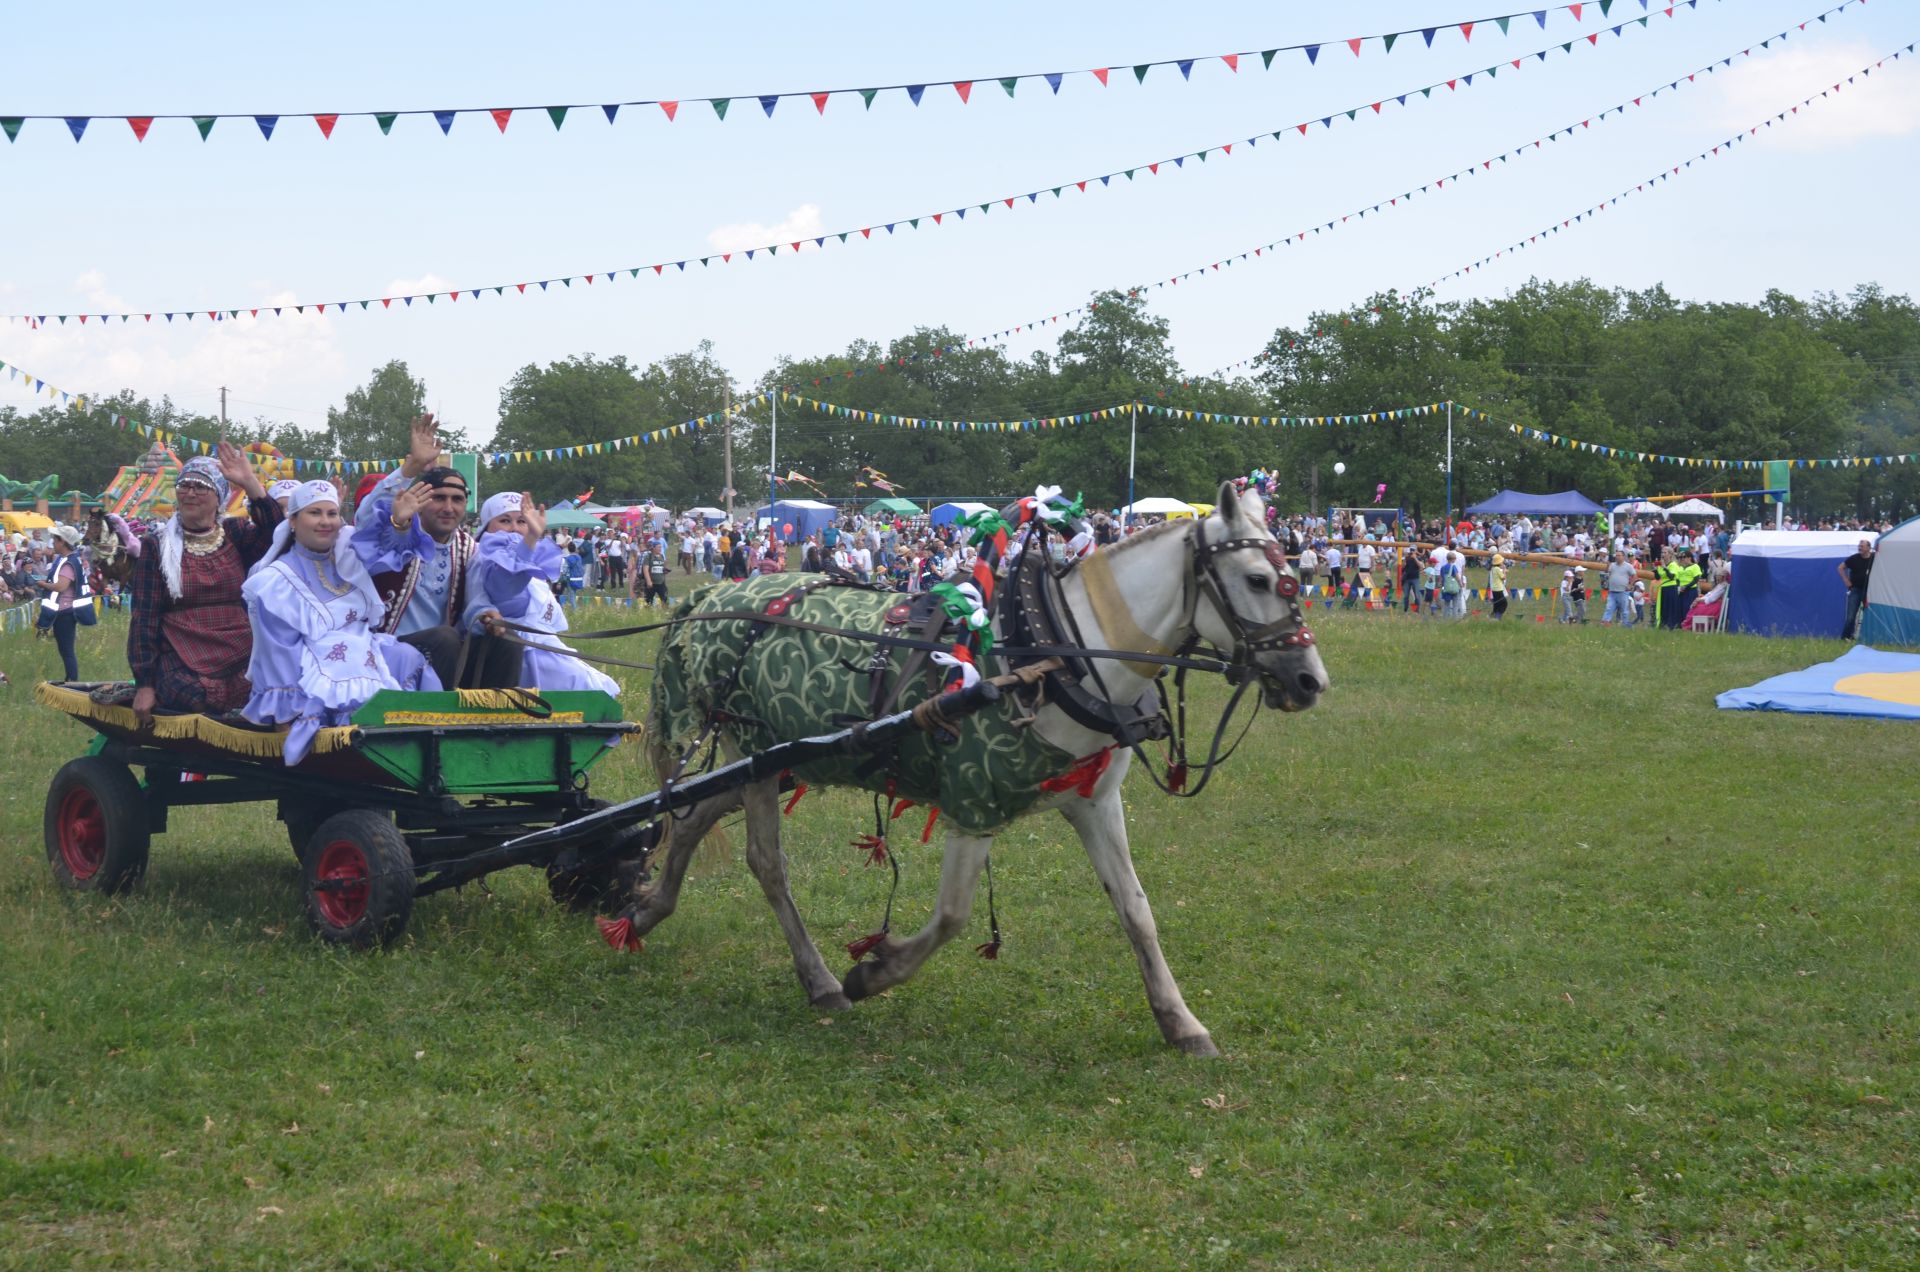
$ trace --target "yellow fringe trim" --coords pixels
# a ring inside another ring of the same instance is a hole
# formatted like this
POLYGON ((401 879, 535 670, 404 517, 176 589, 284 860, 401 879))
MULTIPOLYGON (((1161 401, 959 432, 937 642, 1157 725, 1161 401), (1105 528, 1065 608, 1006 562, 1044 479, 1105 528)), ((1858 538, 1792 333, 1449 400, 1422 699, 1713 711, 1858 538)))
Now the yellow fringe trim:
POLYGON ((522 711, 537 704, 539 691, 535 688, 485 689, 469 689, 462 688, 454 690, 462 707, 504 711, 522 711))
MULTIPOLYGON (((143 729, 130 707, 95 704, 86 693, 42 682, 35 688, 36 701, 75 718, 97 722, 127 740, 146 742, 193 741, 230 754, 252 758, 284 758, 285 730, 261 731, 234 728, 202 715, 154 716, 149 726, 143 729)), ((310 754, 328 754, 352 749, 353 726, 323 727, 315 736, 310 754)))
MULTIPOLYGON (((543 718, 536 718, 516 711, 490 714, 412 711, 389 711, 382 714, 383 725, 469 726, 478 724, 503 725, 579 724, 585 722, 583 712, 555 712, 543 718)), ((495 692, 461 690, 463 695, 469 692, 495 692)))

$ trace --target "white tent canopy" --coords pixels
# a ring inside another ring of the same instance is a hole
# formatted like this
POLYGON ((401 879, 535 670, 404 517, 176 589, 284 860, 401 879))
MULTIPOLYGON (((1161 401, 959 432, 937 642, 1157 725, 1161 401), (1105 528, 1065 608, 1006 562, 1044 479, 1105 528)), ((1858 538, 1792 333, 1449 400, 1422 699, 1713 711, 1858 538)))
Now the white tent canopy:
POLYGON ((1666 510, 1669 516, 1705 516, 1724 521, 1725 514, 1722 510, 1701 499, 1693 498, 1674 505, 1666 510))
POLYGON ((1143 515, 1158 515, 1163 516, 1175 514, 1191 516, 1195 513, 1194 507, 1186 502, 1166 497, 1150 497, 1145 499, 1141 499, 1123 509, 1123 513, 1128 517, 1143 515))
POLYGON ((1617 505, 1614 509, 1615 515, 1664 515, 1667 510, 1658 505, 1646 500, 1642 500, 1632 503, 1617 505))
POLYGON ((700 520, 706 524, 715 525, 727 519, 727 513, 718 508, 707 506, 696 506, 686 510, 686 514, 700 520))

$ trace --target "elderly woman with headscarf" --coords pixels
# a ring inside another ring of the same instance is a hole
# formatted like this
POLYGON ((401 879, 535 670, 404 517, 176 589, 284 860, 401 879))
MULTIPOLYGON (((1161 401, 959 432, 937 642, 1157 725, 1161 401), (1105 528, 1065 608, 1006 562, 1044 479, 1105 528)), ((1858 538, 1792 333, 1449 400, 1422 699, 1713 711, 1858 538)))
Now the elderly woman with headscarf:
POLYGON ((545 536, 545 513, 522 492, 500 492, 483 502, 481 513, 481 533, 468 572, 465 628, 476 635, 507 630, 495 626, 502 618, 530 630, 520 633, 527 639, 520 678, 520 686, 548 690, 598 689, 617 697, 621 687, 611 677, 585 663, 557 638, 569 625, 549 585, 560 576, 564 559, 556 544, 545 536))
POLYGON ((391 560, 366 559, 340 515, 338 491, 327 481, 306 482, 288 498, 288 519, 275 532, 273 545, 248 576, 243 589, 255 637, 248 675, 253 689, 242 713, 255 724, 291 724, 283 752, 288 766, 301 762, 320 728, 347 723, 353 713, 380 689, 439 689, 441 684, 420 652, 375 628, 385 608, 371 576, 373 570, 392 568, 391 560))
POLYGON ((266 553, 282 514, 242 452, 222 441, 215 457, 189 459, 176 479, 175 513, 143 542, 129 582, 134 600, 126 651, 134 682, 133 711, 144 723, 155 709, 218 713, 241 707, 250 695, 245 673, 253 643, 241 594, 248 570, 266 553), (220 519, 234 485, 248 496, 248 516, 220 519))

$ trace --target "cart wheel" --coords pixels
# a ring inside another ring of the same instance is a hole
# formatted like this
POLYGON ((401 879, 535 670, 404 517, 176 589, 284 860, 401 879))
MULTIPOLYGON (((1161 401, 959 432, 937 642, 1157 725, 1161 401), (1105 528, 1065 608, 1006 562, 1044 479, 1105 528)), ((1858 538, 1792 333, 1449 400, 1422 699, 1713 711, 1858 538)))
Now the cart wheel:
POLYGON ((392 943, 405 931, 414 898, 415 878, 411 852, 389 816, 372 810, 351 810, 335 814, 320 823, 305 848, 303 864, 307 917, 316 934, 329 943, 364 948, 392 943))
POLYGON ((112 895, 125 891, 141 880, 149 860, 150 832, 146 802, 137 781, 125 765, 92 754, 74 759, 60 769, 49 788, 44 819, 46 851, 55 876, 64 887, 112 895))
POLYGON ((613 911, 631 900, 634 889, 650 879, 648 858, 658 831, 650 825, 617 832, 613 838, 612 851, 586 866, 574 865, 569 854, 547 866, 546 872, 550 894, 555 902, 576 912, 613 911))

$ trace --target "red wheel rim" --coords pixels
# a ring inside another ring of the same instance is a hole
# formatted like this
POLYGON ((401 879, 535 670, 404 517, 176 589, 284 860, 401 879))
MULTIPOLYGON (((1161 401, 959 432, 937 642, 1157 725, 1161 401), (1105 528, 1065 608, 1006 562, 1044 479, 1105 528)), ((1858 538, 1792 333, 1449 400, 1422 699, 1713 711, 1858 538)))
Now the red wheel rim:
POLYGON ((369 893, 368 880, 370 872, 366 855, 360 845, 349 840, 333 840, 323 848, 315 871, 315 893, 316 905, 323 919, 334 928, 348 928, 360 921, 366 913, 369 893), (338 885, 333 887, 319 887, 326 884, 338 885))
POLYGON ((83 786, 76 786, 68 791, 61 800, 58 817, 58 847, 63 862, 70 875, 77 880, 89 879, 99 872, 104 862, 106 849, 106 830, 104 814, 94 792, 83 786))

